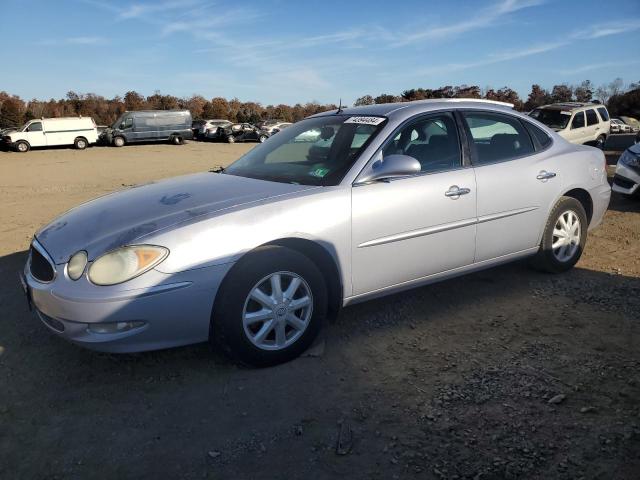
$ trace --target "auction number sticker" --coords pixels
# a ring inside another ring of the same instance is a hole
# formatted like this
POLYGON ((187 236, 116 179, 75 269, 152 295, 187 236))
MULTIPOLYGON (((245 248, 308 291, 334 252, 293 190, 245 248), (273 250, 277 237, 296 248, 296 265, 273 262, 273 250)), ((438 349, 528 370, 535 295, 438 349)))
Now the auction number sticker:
POLYGON ((357 116, 354 116, 347 119, 344 123, 347 124, 375 125, 378 125, 386 119, 383 117, 357 116))

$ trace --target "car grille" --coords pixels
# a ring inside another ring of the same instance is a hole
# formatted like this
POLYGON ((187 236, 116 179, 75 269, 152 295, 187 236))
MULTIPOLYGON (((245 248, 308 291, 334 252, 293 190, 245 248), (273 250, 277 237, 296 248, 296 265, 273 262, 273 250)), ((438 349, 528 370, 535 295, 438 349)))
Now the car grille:
POLYGON ((633 187, 635 184, 634 182, 626 178, 619 175, 615 175, 613 180, 616 185, 620 187, 625 189, 629 189, 633 187))
POLYGON ((51 282, 55 277, 55 268, 49 260, 32 245, 30 251, 30 273, 35 279, 41 282, 51 282))

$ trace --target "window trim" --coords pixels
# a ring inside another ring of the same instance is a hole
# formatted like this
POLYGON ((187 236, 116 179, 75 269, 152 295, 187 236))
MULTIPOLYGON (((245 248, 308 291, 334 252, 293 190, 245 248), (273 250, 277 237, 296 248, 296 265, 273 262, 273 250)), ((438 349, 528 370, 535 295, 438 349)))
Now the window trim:
POLYGON ((483 163, 479 163, 475 149, 472 147, 472 143, 468 140, 469 149, 470 153, 471 163, 474 168, 478 168, 486 166, 499 164, 513 161, 536 155, 541 152, 536 150, 536 144, 528 128, 524 125, 524 121, 518 116, 502 112, 497 112, 493 110, 479 109, 465 109, 459 111, 464 123, 467 139, 472 138, 473 138, 467 121, 464 114, 469 113, 486 113, 499 116, 505 116, 513 119, 519 122, 524 131, 525 131, 531 142, 533 147, 533 152, 506 159, 483 163))
POLYGON ((544 152, 550 148, 554 145, 554 138, 541 128, 526 120, 520 120, 524 125, 530 136, 534 144, 534 148, 536 153, 544 152), (550 141, 547 146, 543 146, 539 141, 537 137, 533 132, 531 127, 537 128, 541 131, 548 137, 550 141))
POLYGON ((389 179, 388 181, 395 181, 412 178, 461 170, 472 167, 469 157, 466 156, 464 147, 466 140, 466 136, 463 137, 457 117, 457 109, 442 109, 419 113, 405 120, 392 131, 375 151, 356 176, 351 186, 360 186, 369 184, 372 182, 361 182, 358 180, 374 161, 376 161, 382 152, 404 128, 410 124, 425 118, 446 114, 450 114, 455 124, 460 151, 460 163, 458 167, 426 172, 420 172, 412 175, 408 175, 389 179))

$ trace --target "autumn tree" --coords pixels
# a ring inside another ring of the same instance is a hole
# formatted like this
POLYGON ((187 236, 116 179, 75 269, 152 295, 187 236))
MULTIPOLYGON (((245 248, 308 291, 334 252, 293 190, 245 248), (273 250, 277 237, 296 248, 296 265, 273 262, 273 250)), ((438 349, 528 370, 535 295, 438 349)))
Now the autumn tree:
POLYGON ((551 96, 548 91, 544 89, 538 84, 533 84, 527 100, 524 105, 524 110, 529 111, 534 109, 537 107, 551 103, 552 103, 551 96))
POLYGON ((573 97, 573 93, 572 88, 565 84, 560 85, 555 85, 552 90, 551 95, 551 101, 554 103, 570 102, 573 97))
POLYGON ((357 106, 372 105, 375 103, 374 98, 370 95, 364 95, 364 96, 357 98, 355 102, 354 101, 354 106, 357 106))

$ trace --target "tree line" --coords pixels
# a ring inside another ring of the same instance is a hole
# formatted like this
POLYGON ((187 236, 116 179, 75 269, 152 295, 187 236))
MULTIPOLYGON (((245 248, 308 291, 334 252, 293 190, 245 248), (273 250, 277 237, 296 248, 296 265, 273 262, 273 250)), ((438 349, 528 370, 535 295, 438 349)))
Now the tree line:
MULTIPOLYGON (((64 99, 51 99, 47 101, 34 99, 28 101, 0 90, 0 127, 18 126, 31 119, 80 115, 93 117, 98 125, 110 125, 125 111, 148 109, 189 109, 194 119, 203 118, 221 118, 236 122, 256 123, 261 120, 272 119, 294 122, 323 111, 336 109, 338 105, 313 102, 291 105, 282 104, 264 106, 258 102, 242 102, 236 98, 229 100, 218 96, 209 100, 200 95, 194 95, 188 98, 180 98, 158 92, 146 97, 135 91, 129 91, 123 97, 117 96, 111 99, 92 93, 82 94, 70 91, 64 99)), ((382 94, 375 96, 365 95, 357 99, 354 106, 442 98, 481 98, 512 103, 518 111, 528 111, 539 106, 551 103, 573 101, 585 102, 594 101, 607 105, 612 115, 626 115, 640 117, 640 81, 625 86, 622 79, 618 78, 608 84, 596 87, 588 80, 574 86, 565 84, 555 85, 550 91, 537 84, 532 85, 531 91, 526 99, 521 99, 516 91, 506 86, 500 89, 488 88, 482 89, 477 85, 444 86, 436 89, 418 88, 403 91, 400 95, 382 94)))

